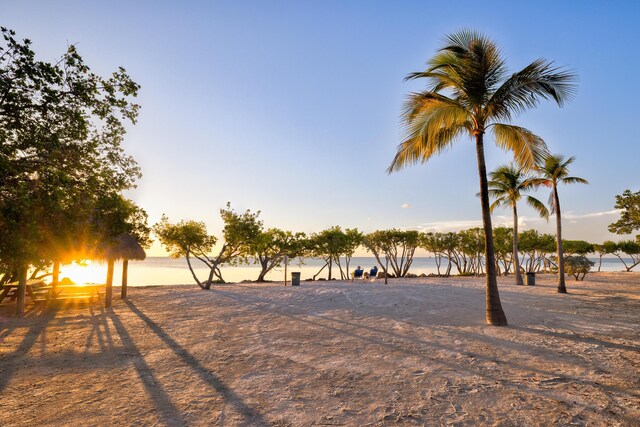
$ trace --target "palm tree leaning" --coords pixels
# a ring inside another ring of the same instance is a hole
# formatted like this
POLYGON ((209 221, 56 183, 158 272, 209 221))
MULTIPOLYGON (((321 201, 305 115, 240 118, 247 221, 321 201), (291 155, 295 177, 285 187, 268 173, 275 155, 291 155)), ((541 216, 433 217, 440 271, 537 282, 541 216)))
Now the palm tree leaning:
POLYGON ((507 325, 507 320, 502 308, 498 290, 484 151, 484 133, 491 129, 498 146, 513 152, 517 163, 526 169, 531 169, 547 150, 544 141, 527 129, 505 123, 526 109, 534 107, 543 99, 552 99, 561 106, 573 93, 575 76, 571 73, 554 67, 552 63, 539 59, 512 75, 508 75, 506 66, 498 47, 493 41, 475 31, 464 30, 445 37, 445 45, 429 60, 425 71, 408 74, 407 80, 426 78, 429 83, 427 90, 411 94, 407 100, 403 114, 406 135, 388 169, 389 174, 409 165, 425 162, 434 155, 443 152, 465 133, 475 139, 480 186, 483 225, 485 237, 486 287, 486 321, 492 325, 507 325))
MULTIPOLYGON (((489 194, 494 200, 490 207, 491 213, 496 208, 500 206, 508 206, 512 208, 513 212, 513 258, 516 281, 516 285, 522 285, 524 284, 520 270, 518 252, 518 219, 517 202, 523 197, 523 193, 533 190, 543 184, 543 180, 530 174, 513 164, 500 166, 488 175, 490 179, 488 183, 489 190, 489 194)), ((549 211, 544 204, 533 196, 527 195, 526 198, 527 203, 537 211, 541 217, 548 219, 549 215, 549 211)))
POLYGON ((567 293, 565 282, 563 249, 562 244, 562 230, 560 204, 558 194, 557 186, 559 183, 568 184, 579 183, 588 184, 588 181, 582 178, 569 176, 568 166, 575 160, 575 156, 567 159, 561 155, 554 155, 550 154, 544 157, 544 161, 538 169, 543 179, 542 184, 552 188, 548 203, 551 208, 551 213, 556 215, 556 234, 557 248, 558 270, 558 293, 567 293))

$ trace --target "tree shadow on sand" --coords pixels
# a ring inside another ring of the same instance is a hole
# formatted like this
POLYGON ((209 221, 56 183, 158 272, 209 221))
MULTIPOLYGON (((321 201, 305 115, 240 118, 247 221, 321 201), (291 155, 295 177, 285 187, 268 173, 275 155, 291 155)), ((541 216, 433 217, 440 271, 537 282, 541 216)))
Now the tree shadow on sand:
POLYGON ((22 324, 26 325, 30 325, 23 339, 18 347, 12 352, 4 356, 0 357, 0 365, 2 368, 2 375, 0 375, 0 393, 5 389, 18 369, 21 362, 26 358, 28 353, 33 347, 40 336, 44 334, 49 323, 53 320, 56 315, 56 311, 51 309, 44 309, 37 314, 38 309, 32 309, 23 317, 15 320, 14 326, 5 329, 10 333, 22 324))
MULTIPOLYGON (((436 350, 460 352, 456 349, 433 341, 425 341, 416 337, 399 334, 389 330, 323 315, 308 313, 301 309, 289 305, 281 306, 270 300, 255 296, 239 295, 232 292, 216 289, 211 292, 239 302, 245 307, 250 304, 256 309, 267 313, 289 318, 300 324, 306 324, 325 329, 332 333, 350 337, 368 343, 387 348, 394 352, 407 354, 429 360, 433 363, 438 363, 456 371, 484 378, 509 387, 520 392, 539 397, 547 397, 535 388, 524 383, 493 374, 479 366, 475 366, 468 364, 462 364, 454 360, 449 361, 429 355, 436 350), (362 334, 365 330, 369 334, 362 334)), ((633 399, 640 397, 636 392, 626 390, 610 385, 598 384, 597 382, 565 375, 563 379, 573 383, 582 383, 606 393, 614 392, 633 399)), ((549 378, 557 377, 557 373, 521 363, 510 359, 506 365, 507 369, 530 373, 549 378)), ((476 353, 462 352, 463 356, 487 363, 498 363, 501 362, 493 357, 476 353)), ((474 336, 490 346, 495 344, 494 337, 486 337, 461 331, 461 335, 474 336)), ((516 328, 509 326, 515 329, 530 331, 526 328, 516 328)), ((565 336, 566 339, 577 338, 572 336, 565 336)))
POLYGON ((262 426, 266 426, 270 425, 257 410, 249 406, 232 390, 214 374, 206 368, 191 354, 179 344, 156 323, 139 309, 130 300, 125 300, 125 303, 148 327, 152 331, 186 364, 206 383, 211 387, 244 418, 244 422, 240 425, 262 426))

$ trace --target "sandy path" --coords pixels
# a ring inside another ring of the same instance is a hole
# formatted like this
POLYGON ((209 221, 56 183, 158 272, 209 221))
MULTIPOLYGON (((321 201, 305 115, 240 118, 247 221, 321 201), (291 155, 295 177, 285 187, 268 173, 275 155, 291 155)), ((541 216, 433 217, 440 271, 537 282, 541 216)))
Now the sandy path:
POLYGON ((502 299, 511 326, 503 329, 485 326, 483 279, 467 278, 394 280, 389 283, 304 282, 299 289, 275 284, 224 285, 207 292, 189 286, 132 288, 128 302, 117 300, 112 310, 85 304, 59 307, 55 310, 34 310, 23 320, 8 316, 13 307, 6 303, 0 306, 0 425, 293 425, 637 425, 640 413, 640 273, 595 273, 582 283, 568 282, 570 295, 556 295, 552 277, 538 276, 539 287, 515 287, 509 278, 500 278, 502 299))

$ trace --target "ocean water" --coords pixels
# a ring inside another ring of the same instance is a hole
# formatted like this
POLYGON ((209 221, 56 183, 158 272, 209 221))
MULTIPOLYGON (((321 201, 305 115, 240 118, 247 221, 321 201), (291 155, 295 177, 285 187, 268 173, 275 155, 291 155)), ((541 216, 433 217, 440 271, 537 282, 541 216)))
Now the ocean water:
MULTIPOLYGON (((172 259, 168 257, 149 257, 143 261, 129 261, 129 286, 181 284, 196 284, 184 258, 178 259, 172 259)), ((104 282, 106 277, 106 264, 94 263, 87 266, 73 265, 62 265, 60 278, 67 277, 78 283, 85 282, 104 282)), ((222 267, 223 278, 228 282, 239 282, 243 280, 256 280, 261 269, 253 264, 234 267, 222 267)), ((291 261, 287 269, 288 280, 290 280, 290 273, 296 271, 301 272, 302 280, 312 277, 324 265, 323 261, 315 259, 305 259, 301 266, 296 260, 291 261)), ((420 274, 437 273, 434 257, 415 257, 409 273, 420 274)), ((354 257, 350 264, 350 272, 360 265, 367 271, 376 264, 374 257, 354 257)), ((624 271, 624 265, 616 258, 603 258, 602 271, 624 271)), ((267 275, 266 279, 273 281, 284 281, 284 268, 276 268, 267 275)), ((197 275, 203 280, 207 278, 209 270, 205 267, 201 267, 200 261, 194 260, 192 264, 197 275)), ((121 263, 116 263, 114 284, 119 285, 121 274, 121 263)), ((340 278, 338 267, 334 265, 332 274, 334 278, 340 278)), ((327 278, 328 268, 326 268, 317 276, 327 278)), ((591 258, 596 264, 592 271, 596 271, 598 266, 597 258, 591 258)))

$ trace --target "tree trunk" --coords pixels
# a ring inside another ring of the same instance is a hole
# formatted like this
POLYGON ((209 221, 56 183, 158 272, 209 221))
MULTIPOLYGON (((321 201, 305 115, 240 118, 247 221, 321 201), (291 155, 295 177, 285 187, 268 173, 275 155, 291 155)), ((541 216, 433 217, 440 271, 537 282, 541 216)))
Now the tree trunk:
POLYGON ((599 254, 599 261, 598 270, 596 271, 600 272, 601 271, 601 267, 602 263, 603 254, 599 254))
POLYGON ((332 280, 332 258, 330 258, 328 262, 328 280, 332 280))
POLYGON ((26 289, 27 277, 28 270, 27 266, 20 266, 19 270, 18 287, 16 291, 17 293, 17 297, 16 314, 20 316, 24 314, 25 306, 26 289))
POLYGON ((188 267, 192 275, 192 276, 200 288, 204 289, 204 286, 198 278, 195 272, 191 263, 190 256, 190 252, 188 249, 185 255, 188 266, 188 267))
POLYGON ((122 273, 121 294, 121 300, 127 297, 128 274, 128 259, 124 259, 122 265, 122 273))
POLYGON ((557 237, 556 235, 557 243, 558 271, 558 293, 567 293, 565 282, 564 263, 562 240, 562 232, 561 215, 559 199, 558 194, 557 187, 555 183, 553 183, 554 208, 555 210, 556 217, 557 237))
POLYGON ((488 324, 496 326, 507 326, 507 320, 501 305, 497 282, 494 247, 490 209, 485 159, 484 154, 483 133, 478 131, 475 135, 479 177, 480 183, 480 192, 482 212, 483 226, 485 237, 486 286, 486 320, 488 324))
POLYGON ((513 223, 514 232, 513 239, 513 254, 515 273, 516 281, 516 285, 524 285, 523 279, 520 271, 518 251, 518 220, 517 207, 514 201, 513 208, 513 216, 514 214, 513 223))
POLYGON ((107 277, 106 281, 105 300, 105 307, 111 307, 112 305, 113 284, 114 268, 114 262, 113 258, 108 260, 107 277))
POLYGON ((60 261, 56 260, 53 264, 52 279, 52 286, 54 287, 58 284, 59 280, 60 265, 60 261))

